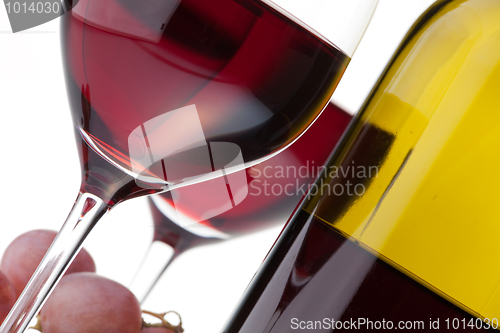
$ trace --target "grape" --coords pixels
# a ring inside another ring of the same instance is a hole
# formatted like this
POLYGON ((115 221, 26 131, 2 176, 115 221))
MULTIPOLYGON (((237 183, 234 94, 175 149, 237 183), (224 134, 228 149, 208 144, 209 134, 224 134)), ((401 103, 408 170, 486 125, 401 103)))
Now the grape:
MULTIPOLYGON (((55 237, 57 233, 49 230, 34 230, 23 234, 15 239, 7 248, 3 256, 0 264, 0 268, 12 283, 17 297, 19 296, 36 269, 55 237)), ((66 274, 85 271, 92 272, 96 271, 95 263, 87 251, 82 249, 66 272, 66 274)))
POLYGON ((0 323, 5 319, 16 300, 16 294, 14 288, 12 284, 4 273, 0 272, 0 323))
POLYGON ((41 324, 44 333, 135 333, 140 333, 142 325, 140 305, 134 295, 126 288, 118 283, 93 273, 82 272, 68 275, 63 278, 44 306, 41 311, 41 324))

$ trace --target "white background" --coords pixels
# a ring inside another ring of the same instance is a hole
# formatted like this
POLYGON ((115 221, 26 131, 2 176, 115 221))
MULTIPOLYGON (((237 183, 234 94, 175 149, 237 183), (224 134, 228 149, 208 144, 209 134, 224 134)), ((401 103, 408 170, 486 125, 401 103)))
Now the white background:
MULTIPOLYGON (((28 230, 37 228, 58 229, 66 217, 76 197, 79 186, 79 166, 67 102, 60 57, 58 19, 21 33, 12 34, 5 9, 0 5, 0 176, 0 207, 1 211, 0 254, 15 237, 28 230)), ((182 315, 186 332, 218 332, 277 236, 281 228, 270 230, 221 244, 193 249, 182 256, 170 268, 143 307, 152 311, 176 310, 182 315)), ((358 110, 409 27, 434 0, 381 0, 370 26, 334 96, 336 102, 352 113, 358 110)), ((98 273, 128 285, 152 237, 152 221, 144 198, 132 200, 116 208, 100 223, 84 245, 96 260, 98 273)))

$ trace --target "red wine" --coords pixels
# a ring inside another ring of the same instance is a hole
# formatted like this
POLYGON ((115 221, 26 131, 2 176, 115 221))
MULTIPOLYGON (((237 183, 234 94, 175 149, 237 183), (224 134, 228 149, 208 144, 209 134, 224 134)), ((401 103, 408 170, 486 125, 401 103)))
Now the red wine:
MULTIPOLYGON (((198 224, 186 229, 180 226, 167 216, 161 212, 156 204, 169 206, 165 209, 182 211, 186 214, 193 214, 191 205, 187 204, 183 207, 175 206, 170 193, 164 193, 149 199, 155 227, 154 239, 166 243, 179 253, 193 247, 212 243, 262 230, 283 222, 283 217, 288 216, 295 208, 302 197, 308 190, 308 186, 318 174, 351 119, 350 115, 335 105, 330 103, 309 130, 283 152, 267 161, 246 170, 238 172, 245 175, 249 192, 247 196, 241 203, 221 214, 202 221, 198 216, 191 217, 195 220, 201 220, 198 224)), ((204 192, 205 187, 195 184, 185 188, 194 198, 204 202, 209 200, 212 193, 208 190, 204 192)))
MULTIPOLYGON (((189 0, 157 2, 138 2, 130 0, 81 0, 71 13, 62 17, 62 44, 68 94, 77 136, 82 143, 81 151, 86 191, 101 193, 106 188, 111 204, 145 191, 150 193, 160 190, 153 185, 149 187, 139 182, 133 183, 135 166, 138 162, 131 150, 131 135, 150 121, 175 110, 194 104, 206 142, 230 142, 239 145, 245 162, 251 162, 277 151, 294 141, 325 107, 349 60, 344 53, 280 12, 257 0, 189 0)), ((192 136, 190 124, 185 122, 176 128, 182 135, 192 136)), ((165 176, 152 167, 146 170, 150 176, 167 180, 165 176)), ((163 132, 160 125, 153 134, 169 134, 172 130, 163 132)), ((148 132, 144 138, 146 142, 154 136, 148 132)))

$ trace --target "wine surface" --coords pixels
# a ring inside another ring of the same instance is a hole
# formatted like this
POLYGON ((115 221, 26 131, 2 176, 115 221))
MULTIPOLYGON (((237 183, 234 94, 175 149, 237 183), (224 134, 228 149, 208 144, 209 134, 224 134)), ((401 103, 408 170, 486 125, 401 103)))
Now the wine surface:
POLYGON ((316 182, 323 190, 304 204, 302 210, 292 218, 245 294, 242 304, 223 332, 289 332, 292 318, 312 320, 351 318, 413 320, 423 320, 427 331, 431 320, 440 320, 440 330, 446 330, 446 320, 460 322, 456 329, 460 331, 472 330, 498 321, 500 317, 500 268, 495 263, 500 256, 500 229, 498 208, 500 179, 498 172, 500 164, 500 97, 497 90, 500 85, 500 2, 484 0, 462 0, 458 1, 437 1, 414 25, 386 69, 328 165, 329 173, 316 182), (467 327, 464 323, 477 323, 467 327))
POLYGON ((240 185, 248 187, 248 194, 242 202, 226 211, 207 219, 200 216, 206 211, 199 207, 205 205, 212 211, 219 203, 212 190, 213 186, 206 187, 205 184, 196 184, 183 188, 184 201, 175 203, 170 192, 157 195, 149 199, 155 227, 154 239, 164 242, 180 253, 193 247, 248 234, 282 223, 293 211, 307 190, 310 184, 318 174, 351 120, 351 116, 336 105, 330 103, 312 126, 292 145, 280 154, 251 168, 237 172, 244 175, 246 182, 240 185), (177 214, 191 215, 192 223, 182 226, 178 222, 177 214))
MULTIPOLYGON (((106 183, 109 189, 118 177, 121 182, 142 173, 160 183, 181 181, 185 175, 165 175, 165 158, 196 147, 206 147, 208 142, 231 142, 239 147, 245 163, 254 162, 287 146, 313 121, 326 105, 349 60, 343 53, 289 18, 260 1, 240 0, 138 2, 130 0, 81 0, 70 13, 62 18, 62 44, 68 94, 77 134, 90 149, 82 148, 87 155, 97 153, 115 168, 83 155, 86 187, 96 191, 106 183)), ((195 166, 196 172, 209 172, 195 166)), ((114 201, 123 200, 117 193, 114 201)), ((189 160, 185 164, 202 163, 189 160)), ((152 184, 150 191, 159 190, 152 184)))

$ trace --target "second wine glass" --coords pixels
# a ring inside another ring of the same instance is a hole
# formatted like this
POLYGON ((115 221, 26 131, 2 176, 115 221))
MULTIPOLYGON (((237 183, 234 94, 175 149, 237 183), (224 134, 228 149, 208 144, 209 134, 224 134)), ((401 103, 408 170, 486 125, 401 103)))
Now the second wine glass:
POLYGON ((130 288, 140 301, 144 301, 171 264, 182 254, 195 247, 213 244, 254 233, 265 229, 284 224, 288 216, 295 208, 305 193, 310 189, 312 181, 321 173, 325 171, 324 164, 352 118, 350 114, 331 102, 317 120, 293 145, 278 155, 249 169, 239 171, 246 180, 240 187, 248 187, 248 195, 235 207, 225 204, 229 197, 222 195, 218 196, 211 191, 211 182, 205 182, 149 197, 149 203, 154 224, 154 233, 152 242, 134 278, 130 288), (174 202, 174 195, 178 196, 177 202, 174 202))

